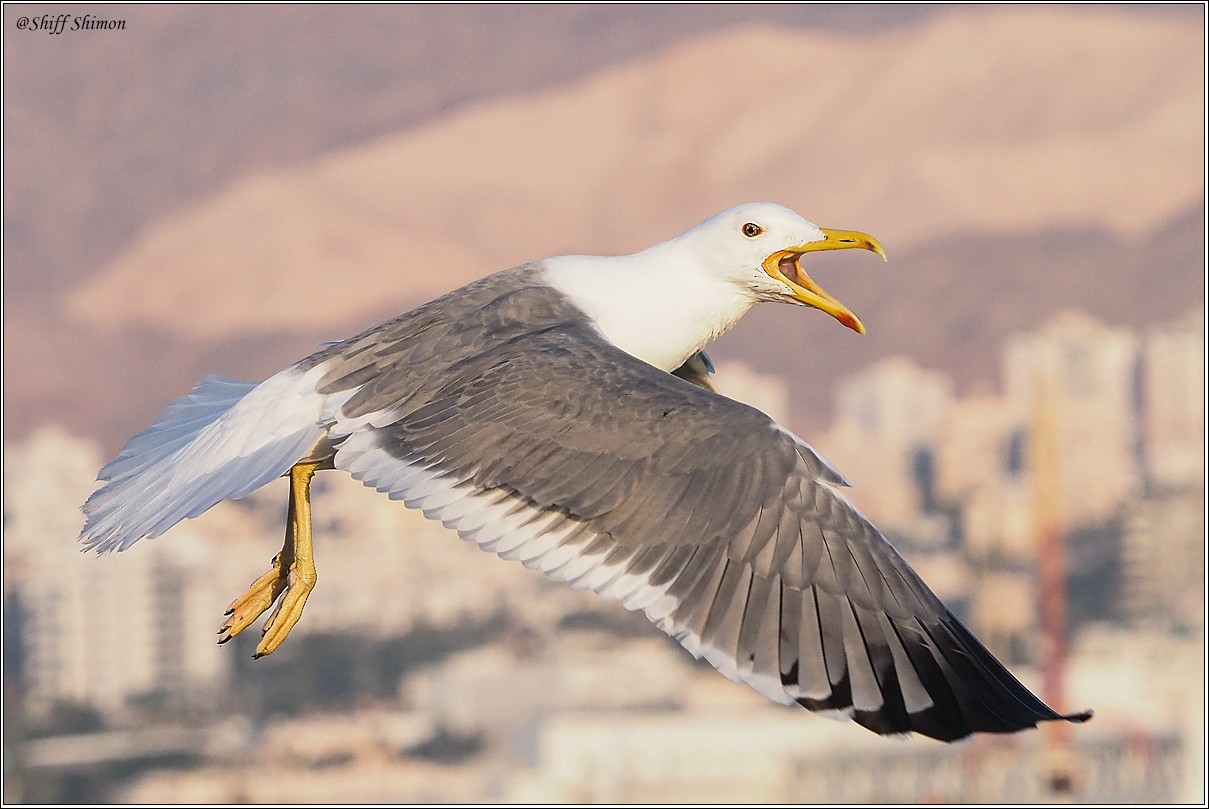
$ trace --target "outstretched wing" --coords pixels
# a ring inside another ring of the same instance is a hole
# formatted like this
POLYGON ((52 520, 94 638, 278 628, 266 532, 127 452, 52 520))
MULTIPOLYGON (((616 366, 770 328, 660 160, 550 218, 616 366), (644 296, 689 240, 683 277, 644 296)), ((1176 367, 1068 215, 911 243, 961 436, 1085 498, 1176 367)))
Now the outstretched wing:
POLYGON ((487 550, 643 611, 657 626, 736 681, 744 681, 778 702, 844 714, 878 733, 917 732, 948 741, 979 731, 1010 732, 1062 717, 1024 688, 942 604, 889 543, 839 492, 845 480, 811 448, 758 411, 657 370, 610 345, 558 292, 542 286, 488 285, 473 290, 458 306, 438 303, 314 356, 308 364, 325 369, 320 393, 350 395, 331 430, 338 468, 442 522, 487 550))

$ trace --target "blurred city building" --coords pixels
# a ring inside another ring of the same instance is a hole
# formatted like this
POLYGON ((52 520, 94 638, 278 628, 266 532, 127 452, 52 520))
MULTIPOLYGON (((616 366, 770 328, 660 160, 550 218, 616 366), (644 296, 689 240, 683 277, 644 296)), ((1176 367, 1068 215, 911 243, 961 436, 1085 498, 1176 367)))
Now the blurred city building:
POLYGON ((1059 507, 1065 524, 1072 525, 1101 522, 1110 518, 1139 483, 1136 380, 1137 372, 1137 338, 1126 330, 1107 327, 1080 312, 1065 312, 1052 318, 1036 332, 1015 335, 1006 342, 1003 359, 1004 396, 1023 423, 1028 424, 1040 406, 1052 411, 1057 433, 1057 449, 1061 462, 1056 474, 1060 490, 1059 507))
POLYGON ((1146 479, 1152 486, 1203 486, 1205 471, 1205 314, 1203 308, 1179 320, 1152 328, 1145 333, 1142 344, 1142 424, 1146 479))
MULTIPOLYGON (((835 459, 842 473, 857 487, 856 502, 884 531, 920 534, 920 516, 935 512, 937 492, 937 444, 953 403, 953 383, 944 373, 922 369, 906 358, 893 358, 876 363, 861 373, 841 383, 837 396, 833 426, 820 443, 835 459)), ((944 528, 931 525, 922 532, 943 535, 944 528)))
MULTIPOLYGON (((225 605, 263 570, 281 542, 286 494, 280 481, 123 552, 98 559, 76 549, 83 503, 101 460, 95 446, 48 429, 5 447, 5 521, 6 675, 31 722, 66 703, 98 710, 104 732, 13 741, 21 775, 108 771, 118 799, 133 802, 625 802, 1047 801, 1055 758, 1042 733, 979 740, 955 749, 916 738, 901 744, 771 703, 719 676, 620 606, 490 557, 431 521, 341 475, 320 475, 314 488, 319 584, 289 645, 265 662, 242 661, 247 648, 212 643, 225 605), (405 667, 384 692, 347 701, 345 709, 288 713, 257 707, 266 689, 289 691, 325 666, 366 665, 363 658, 290 662, 288 647, 323 637, 377 638, 386 650, 409 632, 455 633, 490 626, 479 639, 437 649, 424 668, 405 667)), ((1095 588, 1086 610, 1097 619, 1075 627, 1067 663, 1067 709, 1096 708, 1096 720, 1069 735, 1070 794, 1081 800, 1174 801, 1203 791, 1204 466, 1191 450, 1203 440, 1203 313, 1134 335, 1067 314, 1005 346, 1003 391, 959 396, 947 376, 899 359, 878 364, 844 384, 821 448, 856 485, 849 497, 901 543, 910 562, 1026 683, 1039 680, 1033 414, 1040 396, 1052 411, 1060 449, 1062 514, 1065 526, 1120 526, 1108 553, 1121 585, 1095 588)), ((723 392, 787 418, 787 389, 776 379, 729 363, 717 375, 723 392)))
MULTIPOLYGON (((21 613, 22 677, 32 711, 46 711, 57 702, 88 704, 107 712, 122 713, 135 701, 173 701, 195 706, 209 705, 224 684, 230 660, 219 653, 212 641, 214 571, 219 562, 198 539, 193 525, 169 542, 153 541, 144 553, 99 558, 81 552, 74 540, 84 522, 80 507, 91 490, 100 458, 92 445, 47 428, 25 442, 5 447, 5 467, 20 472, 5 477, 5 586, 14 597, 8 604, 21 613)), ((206 527, 208 531, 223 531, 222 519, 206 527)))
MULTIPOLYGON (((492 801, 519 803, 716 803, 1051 802, 1064 796, 1051 791, 1052 754, 1042 733, 980 738, 956 747, 920 738, 886 740, 858 728, 769 703, 697 665, 671 645, 580 631, 540 634, 529 647, 470 651, 424 672, 406 689, 405 708, 273 719, 258 736, 234 734, 227 742, 227 756, 200 767, 152 773, 131 784, 120 798, 131 803, 327 802, 492 801)), ((1089 634, 1076 655, 1071 680, 1076 697, 1111 706, 1120 688, 1147 685, 1147 695, 1079 731, 1070 751, 1071 794, 1082 801, 1166 802, 1194 792, 1203 745, 1196 738, 1195 686, 1184 673, 1196 663, 1197 644, 1105 630, 1089 634), (1119 644, 1146 649, 1156 656, 1122 658, 1119 644)))
POLYGON ((1159 630, 1199 631, 1205 624, 1205 498, 1203 489, 1186 489, 1181 491, 1152 494, 1132 500, 1126 505, 1122 556, 1123 580, 1122 609, 1126 618, 1135 626, 1159 630))

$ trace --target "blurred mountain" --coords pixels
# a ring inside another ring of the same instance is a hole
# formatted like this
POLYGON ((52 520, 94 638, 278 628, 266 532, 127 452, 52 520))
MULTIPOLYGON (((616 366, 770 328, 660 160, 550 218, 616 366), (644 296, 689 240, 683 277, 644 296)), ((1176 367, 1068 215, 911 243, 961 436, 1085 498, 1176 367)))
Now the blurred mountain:
POLYGON ((62 13, 64 9, 17 3, 4 6, 5 135, 7 151, 5 221, 6 292, 32 295, 91 274, 158 216, 252 172, 301 165, 321 154, 405 129, 477 100, 530 91, 564 83, 684 39, 745 22, 836 30, 871 31, 923 19, 936 12, 927 6, 793 5, 632 6, 557 4, 538 8, 513 5, 281 6, 174 6, 72 5, 70 15, 127 21, 121 33, 47 33, 18 30, 17 17, 62 13))
POLYGON ((8 149, 32 153, 67 138, 78 161, 67 166, 6 164, 5 421, 10 429, 55 419, 113 445, 206 372, 259 378, 308 352, 317 340, 338 338, 478 276, 532 258, 564 252, 628 252, 678 232, 720 208, 749 199, 779 200, 824 225, 874 232, 892 254, 888 268, 863 256, 831 255, 812 263, 814 277, 863 316, 872 333, 857 339, 820 315, 786 307, 759 307, 718 350, 792 377, 796 423, 820 424, 838 374, 886 353, 909 353, 968 382, 993 378, 1001 338, 1074 305, 1115 323, 1140 325, 1173 316, 1204 295, 1204 41, 1188 14, 1044 7, 955 8, 940 14, 902 6, 881 16, 810 6, 750 12, 660 9, 655 18, 619 25, 635 8, 566 7, 539 12, 512 8, 372 9, 347 17, 293 9, 285 16, 240 9, 241 24, 221 30, 207 11, 136 13, 151 33, 121 54, 70 49, 64 36, 46 47, 81 61, 82 74, 56 71, 73 116, 48 118, 21 80, 50 69, 45 53, 20 63, 6 47, 6 85, 18 89, 8 149), (247 62, 248 43, 262 44, 267 52, 247 62), (790 25, 773 26, 771 16, 801 15, 790 25), (98 238, 79 239, 84 222, 98 238))

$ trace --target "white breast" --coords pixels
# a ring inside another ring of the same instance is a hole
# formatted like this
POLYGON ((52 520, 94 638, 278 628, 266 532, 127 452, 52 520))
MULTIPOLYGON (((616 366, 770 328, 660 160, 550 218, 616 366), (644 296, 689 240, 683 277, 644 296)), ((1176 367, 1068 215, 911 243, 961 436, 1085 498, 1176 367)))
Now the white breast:
POLYGON ((668 372, 682 364, 688 357, 734 325, 755 301, 740 288, 722 279, 708 277, 670 255, 653 255, 653 249, 632 255, 615 257, 565 256, 544 261, 547 283, 559 290, 590 317, 608 340, 628 353, 668 372))

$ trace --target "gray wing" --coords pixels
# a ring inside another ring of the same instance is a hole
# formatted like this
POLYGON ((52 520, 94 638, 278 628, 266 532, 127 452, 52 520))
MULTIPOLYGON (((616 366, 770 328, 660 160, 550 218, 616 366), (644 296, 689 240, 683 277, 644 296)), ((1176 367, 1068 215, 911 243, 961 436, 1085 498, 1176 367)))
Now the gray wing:
POLYGON ((719 392, 711 376, 715 371, 712 361, 704 351, 698 351, 689 357, 682 365, 670 372, 676 376, 702 388, 714 392, 719 392))
POLYGON ((504 287, 482 293, 473 307, 453 298, 335 347, 312 361, 330 368, 320 392, 331 393, 359 385, 330 434, 340 444, 334 464, 506 558, 516 559, 555 578, 618 599, 731 677, 782 703, 845 714, 878 733, 916 732, 950 741, 977 731, 1010 732, 1061 717, 1024 688, 941 603, 886 540, 836 490, 846 482, 812 449, 753 408, 716 395, 636 360, 605 341, 558 293, 540 286, 504 287))

